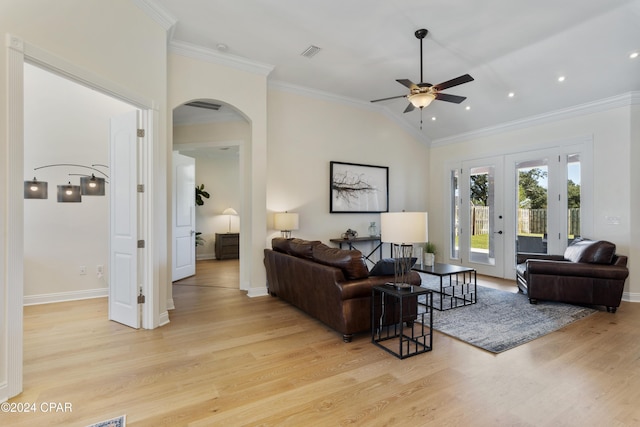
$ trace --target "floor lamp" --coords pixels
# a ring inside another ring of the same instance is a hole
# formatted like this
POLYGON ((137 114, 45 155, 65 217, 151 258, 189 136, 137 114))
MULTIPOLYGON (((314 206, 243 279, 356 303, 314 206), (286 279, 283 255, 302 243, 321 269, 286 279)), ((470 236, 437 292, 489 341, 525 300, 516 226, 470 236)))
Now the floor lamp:
POLYGON ((394 262, 394 285, 397 289, 410 287, 407 279, 413 264, 412 259, 414 243, 423 243, 428 241, 428 216, 427 212, 394 212, 394 213, 381 213, 381 241, 387 243, 391 243, 394 262))

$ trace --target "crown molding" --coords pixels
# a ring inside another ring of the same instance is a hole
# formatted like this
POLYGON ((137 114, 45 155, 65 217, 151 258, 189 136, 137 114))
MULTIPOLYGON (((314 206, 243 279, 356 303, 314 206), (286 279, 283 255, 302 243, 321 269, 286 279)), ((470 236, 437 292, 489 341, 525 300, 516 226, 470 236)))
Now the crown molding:
POLYGON ((602 112, 616 108, 634 105, 640 105, 640 91, 635 91, 602 99, 597 101, 581 104, 571 107, 542 114, 485 128, 456 135, 450 137, 440 138, 433 141, 431 146, 440 146, 457 143, 472 139, 476 139, 493 135, 557 121, 594 113, 602 112))
POLYGON ((167 43, 173 38, 173 32, 174 32, 177 19, 153 0, 133 0, 133 3, 141 9, 146 14, 161 26, 167 33, 167 43))
POLYGON ((182 41, 176 40, 172 40, 169 44, 169 51, 179 55, 188 57, 225 66, 260 75, 267 76, 273 71, 274 66, 269 64, 263 63, 228 53, 222 53, 218 51, 182 41))
POLYGON ((394 113, 388 108, 379 104, 374 104, 356 99, 342 96, 327 92, 309 88, 285 82, 273 80, 269 80, 268 85, 269 88, 285 91, 296 94, 335 103, 376 112, 381 114, 393 122, 416 139, 424 143, 429 144, 430 140, 427 136, 408 123, 406 120, 394 113))

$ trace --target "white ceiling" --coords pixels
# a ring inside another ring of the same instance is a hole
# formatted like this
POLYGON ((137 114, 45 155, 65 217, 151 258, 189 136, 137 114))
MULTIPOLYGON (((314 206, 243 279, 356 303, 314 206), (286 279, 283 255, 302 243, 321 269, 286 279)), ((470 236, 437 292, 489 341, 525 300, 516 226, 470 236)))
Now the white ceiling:
POLYGON ((275 66, 268 80, 332 94, 361 102, 365 105, 386 109, 432 141, 573 107, 640 90, 640 58, 630 59, 629 54, 640 51, 640 0, 520 0, 305 0, 149 0, 177 20, 171 39, 216 50, 221 43, 227 46, 226 53, 275 66), (400 99, 371 104, 369 100, 406 94, 406 90, 396 79, 420 80, 419 42, 413 33, 422 27, 430 31, 424 42, 424 81, 436 84, 469 72, 476 81, 449 89, 444 92, 469 97, 461 104, 435 101, 423 111, 424 124, 421 131, 419 109, 403 115, 408 100, 400 99), (312 44, 323 49, 313 58, 302 57, 301 53, 312 44), (566 76, 565 82, 558 82, 558 76, 566 76))

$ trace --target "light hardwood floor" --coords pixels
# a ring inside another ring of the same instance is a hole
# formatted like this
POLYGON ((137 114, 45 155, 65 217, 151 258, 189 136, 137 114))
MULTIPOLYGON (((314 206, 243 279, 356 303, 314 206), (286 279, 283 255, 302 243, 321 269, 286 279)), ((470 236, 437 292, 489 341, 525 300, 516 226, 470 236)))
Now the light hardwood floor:
MULTIPOLYGON (((174 285, 175 310, 170 313, 170 324, 155 330, 134 330, 107 320, 107 300, 101 299, 25 307, 25 370, 24 393, 9 402, 18 404, 35 403, 38 409, 35 413, 14 414, 0 413, 0 425, 25 426, 82 426, 126 413, 128 426, 331 426, 345 425, 522 426, 640 426, 640 304, 623 303, 616 314, 601 312, 578 321, 561 330, 496 356, 436 332, 433 351, 401 361, 371 344, 367 333, 355 336, 352 343, 344 344, 340 335, 286 303, 272 297, 249 298, 241 290, 207 286, 210 279, 199 278, 194 285, 174 285), (72 404, 72 412, 42 412, 41 405, 47 402, 72 404)), ((494 286, 515 291, 512 282, 486 280, 494 286)))

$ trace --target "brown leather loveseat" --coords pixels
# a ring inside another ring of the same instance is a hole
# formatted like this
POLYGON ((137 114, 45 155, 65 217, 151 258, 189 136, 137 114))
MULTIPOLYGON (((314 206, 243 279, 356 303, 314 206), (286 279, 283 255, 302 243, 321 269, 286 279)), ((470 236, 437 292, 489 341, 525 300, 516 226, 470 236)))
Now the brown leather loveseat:
MULTIPOLYGON (((369 331, 371 327, 371 303, 372 287, 393 281, 393 276, 386 275, 378 276, 371 276, 360 251, 331 248, 318 241, 295 239, 273 238, 272 249, 266 248, 264 252, 264 262, 266 270, 269 293, 288 302, 342 334, 344 342, 350 342, 354 333, 369 331)), ((410 284, 419 286, 421 282, 420 275, 412 271, 408 280, 410 284)))
POLYGON ((550 300, 570 303, 606 306, 607 311, 614 313, 620 305, 625 281, 629 273, 627 267, 627 257, 615 254, 616 248, 615 244, 605 241, 595 241, 583 239, 576 239, 566 250, 564 255, 518 254, 516 271, 519 290, 528 295, 530 301, 533 305, 539 300, 550 300))

